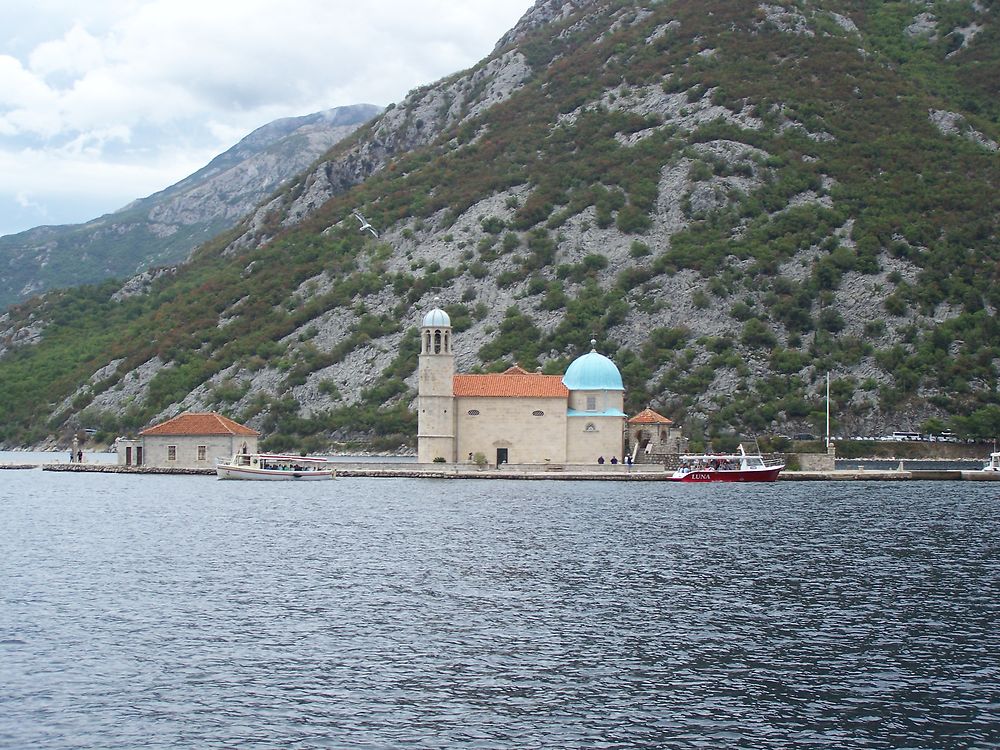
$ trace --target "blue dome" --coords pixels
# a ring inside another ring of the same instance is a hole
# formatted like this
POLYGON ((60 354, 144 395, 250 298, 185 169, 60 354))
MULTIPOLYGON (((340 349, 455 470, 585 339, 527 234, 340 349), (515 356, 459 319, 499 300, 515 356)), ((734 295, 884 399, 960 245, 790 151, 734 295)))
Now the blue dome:
POLYGON ((562 380, 563 384, 570 390, 613 390, 624 391, 623 383, 620 372, 615 364, 608 358, 593 350, 571 362, 562 380))
POLYGON ((451 325, 449 316, 442 310, 438 308, 434 308, 424 315, 422 327, 450 327, 451 325))

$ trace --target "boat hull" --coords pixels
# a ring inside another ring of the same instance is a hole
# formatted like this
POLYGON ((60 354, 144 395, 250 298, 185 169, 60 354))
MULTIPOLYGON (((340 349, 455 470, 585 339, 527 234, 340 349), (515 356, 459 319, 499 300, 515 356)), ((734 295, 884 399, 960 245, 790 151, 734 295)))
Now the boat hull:
POLYGON ((777 480, 783 466, 758 469, 722 470, 712 469, 699 469, 682 473, 678 472, 672 477, 672 481, 696 483, 711 482, 773 482, 777 480))
POLYGON ((336 474, 335 470, 304 470, 260 469, 242 466, 219 465, 215 468, 219 479, 247 480, 278 481, 312 481, 333 479, 336 474))

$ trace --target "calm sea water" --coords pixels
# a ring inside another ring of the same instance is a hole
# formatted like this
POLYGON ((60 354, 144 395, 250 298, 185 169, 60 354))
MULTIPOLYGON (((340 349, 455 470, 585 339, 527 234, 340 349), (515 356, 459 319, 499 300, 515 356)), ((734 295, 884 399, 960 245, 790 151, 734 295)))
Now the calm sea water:
POLYGON ((0 471, 0 747, 22 748, 989 748, 1000 743, 1000 485, 985 483, 784 483, 754 486, 346 479, 308 484, 218 482, 215 478, 44 473, 37 471, 0 471))

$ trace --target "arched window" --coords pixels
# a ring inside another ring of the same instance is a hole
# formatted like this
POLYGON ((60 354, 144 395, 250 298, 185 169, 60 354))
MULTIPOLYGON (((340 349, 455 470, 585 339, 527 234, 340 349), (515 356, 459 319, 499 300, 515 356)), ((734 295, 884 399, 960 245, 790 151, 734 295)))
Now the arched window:
POLYGON ((445 332, 444 337, 444 349, 445 353, 450 353, 450 337, 448 333, 449 332, 445 332))
POLYGON ((441 353, 441 333, 439 330, 434 332, 434 353, 437 354, 441 353))
POLYGON ((587 423, 584 429, 585 432, 596 432, 596 427, 594 423, 587 423))
POLYGON ((431 335, 430 331, 426 331, 425 340, 424 353, 430 353, 431 349, 431 335))

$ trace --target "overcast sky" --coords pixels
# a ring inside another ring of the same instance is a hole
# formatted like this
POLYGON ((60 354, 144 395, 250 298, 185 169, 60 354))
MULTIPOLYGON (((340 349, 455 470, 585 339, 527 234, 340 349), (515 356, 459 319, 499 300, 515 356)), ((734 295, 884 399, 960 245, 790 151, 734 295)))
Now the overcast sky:
POLYGON ((254 129, 280 117, 303 115, 337 106, 361 103, 384 105, 401 100, 409 90, 468 67, 489 54, 498 39, 532 6, 533 0, 379 0, 367 3, 339 0, 0 0, 0 235, 44 224, 81 223, 164 188, 193 172, 254 129))

